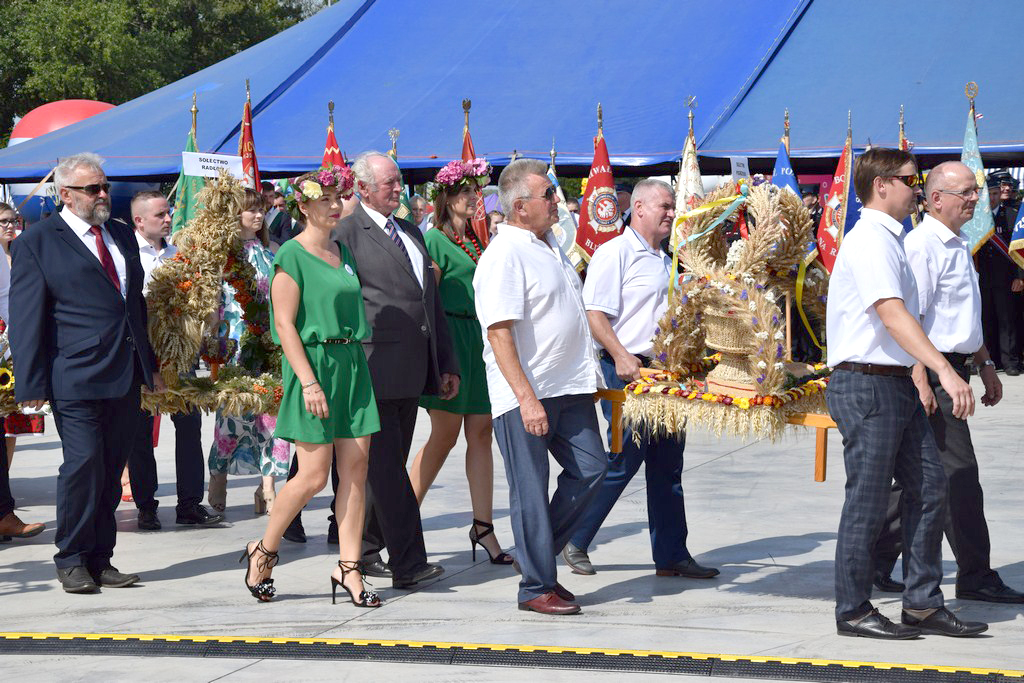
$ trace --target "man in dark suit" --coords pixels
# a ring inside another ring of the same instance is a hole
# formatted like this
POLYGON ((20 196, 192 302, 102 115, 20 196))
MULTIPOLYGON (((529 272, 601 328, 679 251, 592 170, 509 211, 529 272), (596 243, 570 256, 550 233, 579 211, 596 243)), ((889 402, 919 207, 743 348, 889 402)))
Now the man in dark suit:
POLYGON ((405 468, 411 445, 420 395, 437 395, 449 399, 458 393, 459 369, 423 237, 416 225, 392 216, 399 205, 403 184, 399 168, 391 158, 372 151, 359 156, 352 166, 362 203, 351 214, 339 222, 336 233, 352 254, 357 265, 371 336, 363 342, 373 384, 382 429, 371 438, 367 492, 368 513, 363 546, 369 550, 367 561, 373 563, 380 548, 387 548, 394 587, 406 588, 444 573, 440 565, 427 564, 418 505, 405 468))
POLYGON ((109 185, 97 155, 83 152, 60 161, 53 178, 65 208, 24 232, 12 249, 11 320, 11 345, 16 371, 16 400, 37 409, 49 399, 63 448, 64 461, 57 476, 57 522, 55 563, 59 580, 67 593, 91 593, 103 587, 124 587, 138 582, 138 575, 121 573, 110 564, 117 535, 114 512, 120 498, 120 478, 138 423, 141 383, 158 392, 164 388, 148 338, 146 310, 142 293, 143 275, 136 239, 126 225, 110 221, 109 185))
MULTIPOLYGON (((1021 375, 1022 334, 1020 328, 1020 310, 1024 287, 1024 271, 1011 261, 1008 256, 989 241, 977 251, 977 261, 982 299, 982 320, 986 345, 996 366, 1004 370, 1008 376, 1021 375)), ((1005 244, 1009 244, 1018 208, 1015 198, 1017 181, 1006 171, 996 171, 988 175, 988 186, 995 233, 1005 244)))

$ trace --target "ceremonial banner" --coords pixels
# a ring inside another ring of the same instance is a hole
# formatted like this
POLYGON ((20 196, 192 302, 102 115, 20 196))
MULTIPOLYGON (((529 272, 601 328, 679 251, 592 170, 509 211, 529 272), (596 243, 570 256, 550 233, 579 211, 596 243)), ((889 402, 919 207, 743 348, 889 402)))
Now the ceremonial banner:
POLYGON ((244 106, 239 142, 238 156, 241 156, 243 169, 240 184, 244 187, 251 187, 259 192, 261 188, 259 171, 254 148, 254 142, 252 128, 251 105, 248 97, 244 106))
POLYGON ((614 180, 604 135, 600 131, 595 139, 595 152, 580 210, 580 221, 576 236, 576 243, 582 251, 584 260, 588 262, 594 251, 603 243, 620 234, 622 227, 621 213, 618 206, 614 180))
MULTIPOLYGON (((903 112, 901 105, 901 116, 899 134, 899 142, 898 149, 910 152, 910 145, 905 135, 902 116, 903 112)), ((904 230, 908 231, 916 227, 918 223, 918 216, 916 211, 903 221, 904 230)), ((921 179, 921 173, 919 168, 918 172, 919 182, 921 179)), ((923 182, 921 186, 923 192, 923 182)))
MULTIPOLYGON (((183 167, 176 184, 176 195, 172 220, 172 233, 179 231, 193 218, 198 208, 196 199, 200 190, 204 187, 205 181, 203 177, 186 175, 183 167)), ((193 153, 197 152, 194 130, 190 130, 187 139, 184 152, 193 153)))
POLYGON ((552 231, 560 248, 578 272, 585 264, 580 247, 576 244, 577 226, 575 218, 565 205, 565 196, 558 180, 554 165, 549 166, 547 175, 555 189, 559 199, 558 210, 558 222, 552 226, 552 231))
POLYGON ((327 128, 327 133, 324 152, 322 161, 322 165, 329 168, 334 165, 343 166, 344 162, 334 131, 333 118, 327 128))
MULTIPOLYGON (((693 207, 695 200, 703 196, 703 186, 697 157, 695 140, 691 132, 685 140, 679 171, 677 175, 675 212, 678 217, 693 207)), ((678 244, 677 235, 673 235, 672 245, 678 244)))
POLYGON ((1008 247, 1008 253, 1011 258, 1019 267, 1024 268, 1024 203, 1018 210, 1011 237, 1008 247))
POLYGON ((817 245, 818 257, 830 275, 847 226, 847 212, 852 196, 852 175, 853 161, 852 138, 848 135, 831 184, 828 191, 817 233, 817 245))
POLYGON ((980 154, 977 137, 977 130, 973 104, 968 115, 961 160, 966 165, 975 173, 977 183, 980 188, 978 201, 976 205, 972 219, 961 227, 960 234, 967 241, 972 253, 976 253, 979 248, 994 235, 994 224, 984 169, 980 154))
MULTIPOLYGON (((483 195, 479 187, 476 191, 477 199, 477 204, 476 211, 471 220, 471 226, 481 245, 486 246, 489 241, 489 233, 486 208, 485 210, 483 195)), ((467 115, 467 120, 464 126, 464 131, 462 153, 462 161, 470 161, 477 157, 474 148, 468 125, 468 112, 467 115)))
POLYGON ((795 174, 791 166, 791 162, 786 148, 785 143, 781 143, 778 152, 772 175, 771 183, 777 187, 789 189, 798 197, 801 195, 795 174))

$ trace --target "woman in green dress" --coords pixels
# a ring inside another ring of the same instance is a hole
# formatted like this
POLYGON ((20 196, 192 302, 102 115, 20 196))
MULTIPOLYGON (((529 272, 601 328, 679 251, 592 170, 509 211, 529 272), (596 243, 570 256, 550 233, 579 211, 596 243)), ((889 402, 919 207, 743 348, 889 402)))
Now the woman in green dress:
POLYGON ((339 530, 339 561, 331 575, 332 603, 339 585, 347 592, 353 604, 360 607, 379 607, 382 603, 377 593, 364 589, 359 561, 364 515, 364 495, 370 436, 380 428, 368 367, 360 341, 370 333, 354 262, 348 250, 330 236, 341 214, 343 197, 351 194, 352 176, 348 168, 335 166, 301 175, 294 183, 299 210, 306 219, 306 229, 280 247, 275 259, 271 286, 271 329, 283 351, 282 374, 283 393, 274 436, 294 442, 299 465, 298 474, 281 489, 262 540, 249 542, 240 560, 249 560, 244 584, 258 600, 269 601, 275 593, 271 571, 277 563, 281 538, 290 521, 326 483, 333 464, 340 478, 334 510, 339 530))
POLYGON ((502 550, 495 536, 492 517, 493 475, 491 409, 487 389, 481 329, 476 317, 472 279, 483 247, 470 228, 470 220, 476 211, 478 188, 487 184, 490 167, 482 158, 466 162, 454 161, 442 168, 435 178, 435 227, 424 234, 427 250, 434 263, 441 298, 462 372, 458 395, 446 401, 435 396, 423 396, 419 404, 428 410, 431 422, 431 432, 427 442, 417 454, 410 470, 410 481, 420 504, 459 437, 460 430, 464 431, 467 444, 465 466, 473 512, 473 523, 469 532, 474 561, 477 544, 482 545, 492 564, 512 564, 513 558, 502 550))

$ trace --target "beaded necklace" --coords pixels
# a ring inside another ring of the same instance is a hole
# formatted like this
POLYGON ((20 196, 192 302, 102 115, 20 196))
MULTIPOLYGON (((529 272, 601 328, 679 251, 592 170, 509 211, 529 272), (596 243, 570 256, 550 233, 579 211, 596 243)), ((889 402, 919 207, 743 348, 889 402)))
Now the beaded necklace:
POLYGON ((460 247, 471 259, 474 263, 478 263, 482 251, 470 232, 466 232, 473 249, 471 250, 466 246, 464 238, 455 235, 452 241, 460 247))

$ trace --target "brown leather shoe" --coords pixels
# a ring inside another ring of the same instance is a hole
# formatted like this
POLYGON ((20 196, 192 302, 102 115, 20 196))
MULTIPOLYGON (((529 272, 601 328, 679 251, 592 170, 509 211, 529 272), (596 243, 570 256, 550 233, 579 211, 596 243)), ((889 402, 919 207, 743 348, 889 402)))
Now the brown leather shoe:
POLYGON ((38 535, 45 529, 45 525, 41 523, 25 524, 14 512, 10 512, 0 520, 0 536, 10 536, 16 538, 29 538, 38 535))
POLYGON ((564 601, 573 602, 576 600, 576 596, 572 592, 567 589, 561 584, 556 582, 555 586, 553 590, 556 595, 564 601))
POLYGON ((577 614, 581 612, 579 605, 565 600, 559 597, 555 591, 550 591, 534 599, 519 603, 518 608, 523 611, 531 611, 551 615, 566 615, 577 614))

